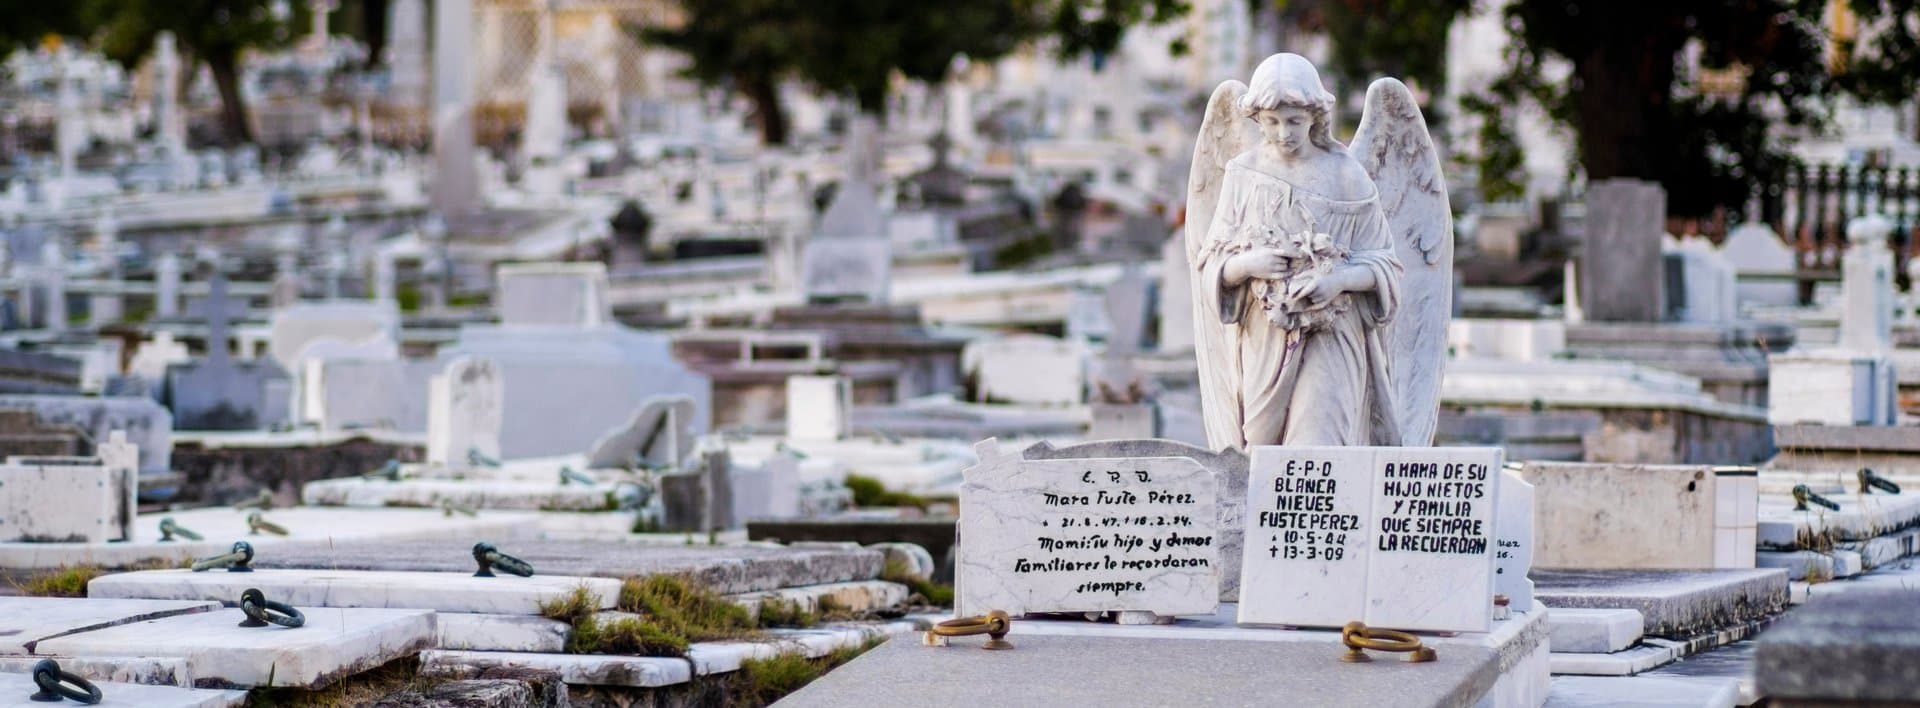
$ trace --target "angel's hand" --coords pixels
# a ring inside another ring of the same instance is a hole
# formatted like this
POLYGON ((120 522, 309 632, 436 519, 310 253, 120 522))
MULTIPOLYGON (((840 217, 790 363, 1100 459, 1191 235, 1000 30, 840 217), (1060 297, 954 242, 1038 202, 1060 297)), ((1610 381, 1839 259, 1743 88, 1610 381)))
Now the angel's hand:
POLYGON ((1252 278, 1275 279, 1285 278, 1288 264, 1284 255, 1272 248, 1255 248, 1237 254, 1229 259, 1224 268, 1224 274, 1230 285, 1238 285, 1252 278))
POLYGON ((1343 292, 1339 279, 1330 274, 1323 276, 1316 276, 1296 280, 1288 289, 1287 298, 1304 306, 1303 309, 1316 309, 1326 305, 1343 292))

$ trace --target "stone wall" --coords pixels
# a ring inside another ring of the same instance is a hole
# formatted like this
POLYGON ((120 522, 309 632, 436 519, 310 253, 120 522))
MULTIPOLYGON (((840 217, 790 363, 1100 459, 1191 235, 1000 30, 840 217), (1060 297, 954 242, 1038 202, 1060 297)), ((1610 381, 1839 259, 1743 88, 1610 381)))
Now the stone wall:
POLYGON ((253 498, 262 488, 273 492, 276 505, 291 506, 299 502, 301 488, 308 482, 323 479, 357 476, 379 468, 392 459, 415 463, 424 459, 424 446, 375 441, 355 436, 338 442, 270 447, 246 446, 210 447, 194 442, 182 442, 173 451, 173 468, 178 474, 181 487, 171 502, 192 505, 222 505, 253 498))

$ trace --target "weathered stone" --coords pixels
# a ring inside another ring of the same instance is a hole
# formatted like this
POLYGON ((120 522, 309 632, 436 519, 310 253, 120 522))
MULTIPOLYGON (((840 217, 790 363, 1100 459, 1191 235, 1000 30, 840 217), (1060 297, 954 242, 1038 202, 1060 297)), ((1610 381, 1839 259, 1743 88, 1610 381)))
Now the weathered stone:
MULTIPOLYGON (((181 656, 134 656, 130 657, 57 657, 62 669, 91 680, 159 686, 190 687, 191 677, 186 658, 181 656)), ((43 656, 0 656, 0 673, 16 673, 25 674, 31 672, 35 663, 47 657, 43 656)))
POLYGON ((1642 634, 1644 619, 1638 611, 1629 609, 1598 609, 1554 608, 1549 613, 1550 642, 1555 653, 1607 654, 1624 650, 1638 641, 1642 634))
POLYGON ((903 542, 886 542, 867 545, 871 549, 881 551, 885 556, 885 562, 890 565, 898 565, 910 578, 931 579, 937 571, 938 567, 931 554, 927 549, 916 544, 903 542))
POLYGON ((768 591, 730 595, 729 599, 757 614, 763 602, 770 600, 795 605, 802 611, 825 614, 828 608, 857 614, 861 614, 898 608, 909 599, 907 586, 885 581, 857 581, 853 582, 794 587, 768 591))
POLYGON ((444 612, 467 612, 538 615, 540 602, 558 600, 583 587, 604 607, 613 607, 620 591, 620 582, 613 579, 540 574, 525 578, 498 575, 490 578, 472 576, 473 562, 469 553, 467 571, 442 573, 395 571, 263 569, 250 573, 198 572, 187 570, 158 570, 115 574, 95 578, 88 586, 89 597, 220 601, 234 603, 245 588, 259 588, 270 598, 301 607, 429 609, 444 612))
POLYGON ((1769 617, 1786 609, 1788 577, 1778 569, 1726 570, 1547 570, 1536 568, 1531 575, 1536 584, 1536 601, 1554 608, 1638 609, 1644 619, 1643 633, 1650 636, 1682 638, 1769 617))
MULTIPOLYGON (((94 680, 95 685, 101 692, 103 705, 136 705, 148 708, 223 708, 242 705, 246 702, 246 692, 237 691, 203 690, 94 680)), ((0 672, 0 708, 38 708, 62 703, 49 704, 30 700, 28 696, 39 691, 29 672, 0 672)), ((61 669, 71 671, 67 663, 62 660, 61 669)))
POLYGON ((438 508, 448 503, 467 509, 497 509, 595 512, 610 511, 616 506, 616 486, 611 484, 577 485, 560 485, 553 482, 468 481, 430 479, 408 479, 397 481, 345 478, 311 482, 302 487, 301 502, 314 506, 389 507, 438 508))
POLYGON ((1614 653, 1582 653, 1554 652, 1551 661, 1551 672, 1556 675, 1609 676, 1630 676, 1651 670, 1670 663, 1678 658, 1677 652, 1671 647, 1644 644, 1614 653))
POLYGON ((1742 495, 1754 495, 1746 479, 1728 479, 1709 466, 1599 464, 1528 462, 1519 474, 1536 488, 1536 548, 1533 560, 1535 567, 1596 569, 1623 568, 1699 569, 1716 567, 1720 546, 1738 547, 1737 531, 1753 527, 1739 503, 1742 495))
POLYGON ((1215 543, 1218 550, 1220 602, 1236 602, 1239 595, 1244 530, 1243 526, 1247 487, 1248 461, 1244 453, 1234 450, 1211 452, 1198 447, 1170 440, 1149 439, 1145 440, 1108 440, 1055 448, 1048 442, 1035 443, 1021 452, 1023 458, 1033 460, 1107 458, 1184 457, 1195 460, 1210 471, 1216 481, 1216 500, 1218 511, 1215 517, 1215 543))
POLYGON ((133 656, 166 655, 186 656, 196 688, 294 687, 319 689, 351 674, 418 652, 434 641, 434 613, 429 610, 346 609, 310 607, 300 608, 307 618, 304 626, 292 629, 282 627, 252 628, 238 626, 245 616, 237 609, 191 614, 116 626, 42 641, 36 650, 43 654, 89 656, 133 656))
POLYGON ((499 668, 470 672, 472 678, 437 683, 421 689, 412 689, 382 699, 374 704, 375 708, 562 708, 571 707, 570 693, 558 673, 531 669, 499 668))
POLYGON ((571 628, 566 623, 538 616, 522 615, 449 612, 437 614, 437 648, 455 650, 562 653, 571 628))
MULTIPOLYGON (((664 546, 614 541, 524 540, 502 542, 501 549, 532 564, 540 574, 612 578, 659 574, 684 574, 718 592, 731 594, 877 578, 881 570, 882 554, 864 549, 792 548, 757 545, 735 546, 664 546)), ((471 542, 423 540, 403 544, 358 542, 341 542, 325 548, 287 548, 263 554, 252 563, 257 568, 335 568, 345 570, 404 570, 472 573, 471 542)))
POLYGON ((429 650, 420 653, 421 672, 425 674, 464 677, 504 669, 551 671, 557 673, 566 684, 652 688, 684 683, 692 679, 692 665, 684 658, 623 656, 550 654, 541 653, 429 650))
POLYGON ((213 610, 220 606, 218 602, 199 601, 115 600, 85 598, 0 597, 0 655, 33 655, 35 645, 45 639, 139 621, 213 610))
POLYGON ((1587 219, 1578 281, 1581 287, 1580 304, 1588 320, 1651 322, 1663 319, 1662 289, 1645 285, 1647 275, 1661 272, 1661 236, 1664 230, 1666 193, 1655 183, 1629 179, 1607 179, 1590 185, 1587 196, 1587 219))
POLYGON ((1920 703, 1920 614, 1910 611, 1915 597, 1912 592, 1852 592, 1814 599, 1760 637, 1754 660, 1759 692, 1781 703, 1865 703, 1908 704, 1920 703))
POLYGON ((1546 704, 1558 708, 1610 708, 1627 704, 1641 708, 1732 708, 1746 703, 1737 703, 1738 687, 1734 680, 1701 680, 1643 677, 1627 678, 1568 676, 1554 679, 1546 704))

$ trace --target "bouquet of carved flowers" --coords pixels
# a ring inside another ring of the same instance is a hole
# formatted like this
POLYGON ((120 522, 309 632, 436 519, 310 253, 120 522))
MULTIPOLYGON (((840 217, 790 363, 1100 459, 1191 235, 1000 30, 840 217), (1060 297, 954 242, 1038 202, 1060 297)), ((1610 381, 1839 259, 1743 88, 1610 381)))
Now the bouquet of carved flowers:
POLYGON ((1330 275, 1349 255, 1328 233, 1312 231, 1312 219, 1306 219, 1307 227, 1294 231, 1254 225, 1246 238, 1254 245, 1268 247, 1280 251, 1287 264, 1279 278, 1255 281, 1254 294, 1269 320, 1280 327, 1290 330, 1313 331, 1326 328, 1351 306, 1351 297, 1344 293, 1318 305, 1311 305, 1301 294, 1318 278, 1330 275))

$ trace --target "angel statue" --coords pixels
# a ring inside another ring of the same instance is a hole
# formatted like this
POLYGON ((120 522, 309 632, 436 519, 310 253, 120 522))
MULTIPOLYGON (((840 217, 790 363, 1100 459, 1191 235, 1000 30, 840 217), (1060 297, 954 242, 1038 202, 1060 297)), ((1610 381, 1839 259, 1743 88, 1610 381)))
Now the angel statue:
POLYGON ((1429 445, 1435 424, 1451 297, 1452 255, 1450 214, 1435 148, 1410 91, 1397 79, 1379 79, 1369 89, 1362 122, 1350 148, 1333 139, 1330 122, 1334 99, 1323 87, 1314 66, 1299 55, 1282 52, 1260 63, 1249 86, 1229 79, 1213 91, 1192 158, 1184 240, 1195 275, 1191 280, 1204 422, 1210 447, 1243 449, 1251 445, 1429 445))

